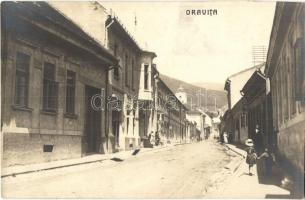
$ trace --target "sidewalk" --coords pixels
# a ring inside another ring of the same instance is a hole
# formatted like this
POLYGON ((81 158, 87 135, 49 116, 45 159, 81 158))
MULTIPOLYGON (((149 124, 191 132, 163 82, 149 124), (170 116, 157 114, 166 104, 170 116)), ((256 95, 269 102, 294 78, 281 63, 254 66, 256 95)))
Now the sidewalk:
MULTIPOLYGON (((257 172, 257 165, 254 165, 251 170, 252 176, 248 175, 248 166, 244 159, 240 164, 236 171, 225 180, 217 189, 212 191, 208 193, 205 197, 210 198, 290 198, 290 192, 287 190, 280 187, 275 180, 276 178, 272 177, 263 183, 260 179, 257 172)), ((246 152, 244 150, 237 148, 233 145, 229 144, 226 144, 227 148, 235 152, 241 156, 246 156, 246 152)))
MULTIPOLYGON (((3 168, 1 170, 1 177, 14 176, 19 174, 23 174, 37 172, 45 170, 50 170, 60 168, 73 166, 91 163, 104 161, 105 160, 109 160, 115 158, 124 159, 134 156, 131 154, 135 151, 134 150, 131 150, 127 151, 121 151, 116 153, 104 154, 95 154, 86 156, 79 158, 63 160, 54 161, 42 163, 25 165, 19 165, 3 168)), ((178 144, 168 145, 158 147, 150 148, 141 148, 139 153, 143 153, 152 151, 156 151, 162 149, 184 144, 183 142, 182 144, 178 144)))

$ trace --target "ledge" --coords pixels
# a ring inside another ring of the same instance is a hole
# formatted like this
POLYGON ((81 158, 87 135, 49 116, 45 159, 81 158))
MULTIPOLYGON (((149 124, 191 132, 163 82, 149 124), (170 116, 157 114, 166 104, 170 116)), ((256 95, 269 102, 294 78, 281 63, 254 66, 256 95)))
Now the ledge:
POLYGON ((21 111, 32 112, 33 110, 33 108, 19 106, 17 105, 12 105, 12 108, 15 110, 21 111))
POLYGON ((40 110, 40 113, 43 114, 47 115, 56 116, 58 113, 54 111, 52 111, 40 110))
POLYGON ((74 119, 78 119, 78 115, 73 113, 65 113, 64 116, 66 118, 74 119))

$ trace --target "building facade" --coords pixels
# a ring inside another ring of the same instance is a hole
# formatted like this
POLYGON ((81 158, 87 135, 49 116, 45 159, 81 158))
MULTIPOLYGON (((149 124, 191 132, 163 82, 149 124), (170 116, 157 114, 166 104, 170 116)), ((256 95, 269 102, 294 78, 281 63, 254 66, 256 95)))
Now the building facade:
POLYGON ((191 110, 187 112, 186 117, 188 121, 190 121, 195 122, 198 135, 197 137, 199 141, 203 139, 204 139, 205 129, 205 118, 206 116, 201 112, 197 110, 191 110))
POLYGON ((122 150, 127 150, 145 146, 148 141, 148 136, 157 133, 161 134, 166 143, 185 142, 187 137, 186 116, 187 108, 176 98, 174 94, 158 76, 158 72, 154 63, 155 53, 141 49, 137 43, 116 17, 108 14, 103 6, 97 2, 64 3, 60 2, 5 2, 2 7, 2 55, 1 110, 1 129, 3 133, 3 162, 5 166, 43 162, 64 159, 75 158, 96 153, 110 153, 122 150), (82 18, 75 10, 78 6, 81 11, 86 13, 86 17, 82 18), (161 100, 166 104, 165 108, 157 108, 161 100))
POLYGON ((155 91, 157 90, 156 85, 156 73, 153 61, 156 56, 155 52, 142 51, 140 62, 140 74, 139 93, 138 97, 139 103, 139 130, 141 145, 145 147, 151 145, 150 140, 150 136, 155 136, 156 129, 157 123, 157 114, 155 110, 155 104, 156 100, 155 91))
POLYGON ((169 88, 162 79, 158 77, 159 71, 158 73, 155 67, 155 75, 157 75, 156 82, 156 87, 155 93, 156 99, 155 103, 156 113, 157 118, 155 127, 160 136, 164 143, 175 143, 186 142, 187 140, 186 123, 187 125, 186 114, 187 110, 188 110, 169 88))
POLYGON ((138 101, 139 89, 141 88, 140 77, 141 77, 142 51, 135 41, 125 29, 118 19, 114 16, 108 15, 105 25, 107 34, 106 39, 106 45, 107 47, 119 61, 119 67, 112 69, 109 73, 109 82, 112 105, 109 108, 109 115, 111 119, 109 123, 110 143, 112 147, 113 151, 132 149, 140 145, 139 124, 139 110, 138 101))
POLYGON ((252 75, 255 71, 259 69, 263 70, 265 66, 265 63, 252 67, 242 71, 228 77, 225 83, 225 87, 224 88, 227 92, 228 109, 223 118, 222 133, 227 132, 230 138, 231 142, 243 142, 245 135, 249 135, 245 133, 248 129, 245 124, 248 121, 246 111, 244 110, 241 90, 252 75))
POLYGON ((270 106, 267 107, 267 101, 269 100, 269 96, 266 92, 266 78, 262 71, 256 70, 249 79, 241 91, 243 95, 244 102, 243 103, 243 111, 247 113, 248 119, 248 137, 253 139, 256 150, 260 153, 264 152, 264 147, 270 147, 274 142, 272 137, 272 120, 266 120, 271 119, 272 115, 272 111, 270 106), (269 117, 266 116, 268 113, 269 117), (268 109, 268 112, 265 110, 268 109))
POLYGON ((199 136, 197 134, 196 122, 190 121, 186 119, 186 142, 188 143, 195 142, 199 140, 199 136))
POLYGON ((277 140, 276 144, 279 153, 287 162, 295 175, 304 190, 304 146, 305 124, 305 51, 305 6, 303 3, 283 2, 277 2, 276 7, 272 30, 270 40, 267 58, 267 64, 265 74, 270 81, 272 101, 272 106, 274 133, 277 140))
POLYGON ((3 134, 3 160, 4 166, 39 162, 80 157, 89 153, 104 153, 107 148, 107 117, 104 103, 92 97, 96 95, 107 95, 108 73, 109 67, 116 65, 117 59, 109 52, 72 22, 66 18, 56 10, 44 2, 4 2, 2 6, 2 68, 1 98, 2 104, 2 113, 1 126, 3 134))

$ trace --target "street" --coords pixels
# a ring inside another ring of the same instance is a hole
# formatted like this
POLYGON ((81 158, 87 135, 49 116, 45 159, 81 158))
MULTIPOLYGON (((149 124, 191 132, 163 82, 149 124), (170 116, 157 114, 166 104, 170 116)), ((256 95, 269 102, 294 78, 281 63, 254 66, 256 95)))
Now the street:
POLYGON ((10 177, 2 178, 2 196, 8 198, 104 198, 203 198, 206 192, 207 187, 211 186, 211 178, 224 169, 232 159, 224 147, 212 141, 205 141, 198 143, 179 145, 143 153, 139 152, 136 156, 130 156, 122 158, 114 155, 114 159, 101 162, 32 173, 10 177))

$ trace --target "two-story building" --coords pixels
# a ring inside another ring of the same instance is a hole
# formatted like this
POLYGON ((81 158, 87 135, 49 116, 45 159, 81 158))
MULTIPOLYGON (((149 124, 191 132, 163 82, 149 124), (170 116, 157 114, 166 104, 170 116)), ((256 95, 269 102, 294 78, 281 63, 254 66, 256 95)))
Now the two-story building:
POLYGON ((139 140, 140 140, 139 129, 139 113, 138 98, 142 88, 141 79, 143 77, 142 68, 146 67, 143 61, 143 51, 117 18, 109 14, 105 24, 107 33, 106 40, 106 45, 108 48, 119 61, 119 67, 110 71, 109 76, 110 87, 109 90, 112 96, 110 97, 113 104, 110 106, 109 115, 111 120, 109 122, 109 129, 110 143, 114 151, 115 150, 125 150, 134 148, 140 145, 139 140))

